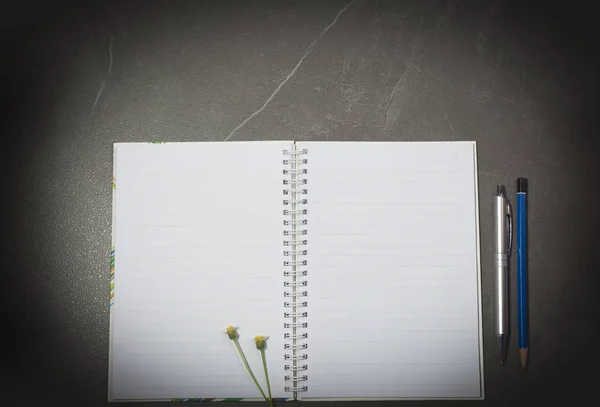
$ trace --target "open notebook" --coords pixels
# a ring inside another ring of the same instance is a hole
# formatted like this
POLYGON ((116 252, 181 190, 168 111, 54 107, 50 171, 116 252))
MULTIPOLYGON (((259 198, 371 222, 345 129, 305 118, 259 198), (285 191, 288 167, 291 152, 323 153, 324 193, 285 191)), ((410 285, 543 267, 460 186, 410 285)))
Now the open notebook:
POLYGON ((483 386, 476 147, 474 142, 383 143, 266 141, 227 143, 116 144, 114 149, 113 246, 111 266, 111 322, 109 400, 234 399, 261 399, 260 394, 247 374, 234 346, 223 331, 230 325, 239 326, 240 343, 259 380, 266 389, 260 356, 251 339, 256 335, 268 335, 267 359, 274 399, 483 398, 483 386))

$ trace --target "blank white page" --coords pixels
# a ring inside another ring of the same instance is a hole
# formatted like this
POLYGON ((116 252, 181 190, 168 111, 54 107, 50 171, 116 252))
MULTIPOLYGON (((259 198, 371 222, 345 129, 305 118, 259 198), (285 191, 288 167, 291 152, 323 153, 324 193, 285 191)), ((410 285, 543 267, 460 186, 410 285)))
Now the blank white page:
POLYGON ((266 389, 260 354, 252 340, 255 335, 269 335, 267 357, 274 397, 284 397, 284 356, 282 241, 283 237, 282 192, 283 150, 292 148, 292 142, 242 142, 238 143, 169 143, 162 145, 144 143, 115 145, 115 175, 114 224, 115 272, 114 303, 111 309, 111 365, 109 399, 116 400, 195 398, 262 398, 247 373, 232 342, 224 332, 229 325, 239 326, 240 343, 256 375, 266 389))
POLYGON ((483 396, 481 369, 479 262, 475 143, 469 142, 443 143, 333 143, 303 142, 297 146, 308 150, 308 205, 308 287, 308 371, 307 392, 300 394, 304 398, 479 398, 483 396))

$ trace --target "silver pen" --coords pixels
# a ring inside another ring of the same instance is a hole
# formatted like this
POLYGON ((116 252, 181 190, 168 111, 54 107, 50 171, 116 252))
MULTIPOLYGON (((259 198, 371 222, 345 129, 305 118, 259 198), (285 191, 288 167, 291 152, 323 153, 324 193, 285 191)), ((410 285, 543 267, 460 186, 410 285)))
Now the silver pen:
POLYGON ((497 190, 497 195, 495 199, 495 214, 494 223, 495 227, 494 240, 494 258, 496 273, 496 297, 497 317, 496 324, 497 338, 500 351, 501 364, 504 364, 508 339, 508 276, 508 263, 512 245, 512 215, 509 202, 507 201, 505 189, 503 185, 498 185, 497 190))

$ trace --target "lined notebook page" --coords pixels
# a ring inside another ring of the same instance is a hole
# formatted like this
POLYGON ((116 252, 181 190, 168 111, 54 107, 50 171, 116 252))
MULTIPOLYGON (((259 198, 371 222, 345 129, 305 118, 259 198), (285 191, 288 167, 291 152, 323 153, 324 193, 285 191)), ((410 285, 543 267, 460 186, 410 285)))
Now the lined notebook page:
POLYGON ((308 149, 308 308, 308 391, 301 398, 446 398, 481 397, 479 287, 475 170, 475 144, 470 142, 448 143, 308 143, 299 143, 299 147, 308 149))
MULTIPOLYGON (((292 142, 223 143, 121 144, 115 147, 116 186, 115 215, 115 280, 111 345, 111 388, 108 395, 114 400, 192 398, 262 398, 244 367, 235 348, 224 332, 228 325, 239 325, 240 343, 257 374, 263 370, 260 355, 252 340, 255 335, 269 335, 267 357, 274 397, 284 397, 284 372, 282 242, 282 190, 283 150, 292 148, 292 142)), ((265 388, 264 375, 258 374, 265 388)))

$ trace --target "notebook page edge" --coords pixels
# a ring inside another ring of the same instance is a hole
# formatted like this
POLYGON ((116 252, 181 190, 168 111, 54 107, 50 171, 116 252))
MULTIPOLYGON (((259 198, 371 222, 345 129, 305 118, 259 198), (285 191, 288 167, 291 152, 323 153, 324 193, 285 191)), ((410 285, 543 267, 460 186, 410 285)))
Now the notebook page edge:
POLYGON ((169 145, 174 145, 172 144, 181 145, 190 144, 194 145, 203 144, 225 144, 229 145, 250 144, 292 144, 295 142, 292 140, 254 140, 250 141, 232 141, 228 142, 216 141, 186 141, 164 142, 135 141, 133 142, 121 142, 113 143, 114 148, 127 145, 152 145, 156 147, 160 146, 169 145))
POLYGON ((377 397, 369 398, 303 398, 298 398, 299 401, 306 402, 317 402, 340 401, 447 401, 470 400, 484 400, 483 396, 479 397, 471 397, 453 398, 447 397, 431 398, 401 398, 403 397, 395 398, 381 398, 377 397))
MULTIPOLYGON (((111 207, 112 212, 111 219, 111 233, 110 258, 112 258, 112 251, 114 250, 115 236, 116 212, 115 208, 116 196, 116 184, 115 180, 116 172, 117 154, 119 143, 113 143, 113 165, 111 185, 112 202, 111 207)), ((112 370, 113 366, 113 332, 114 312, 111 304, 112 300, 109 293, 109 343, 108 378, 108 392, 107 397, 109 402, 116 401, 112 398, 113 378, 112 370)))
POLYGON ((476 242, 477 246, 476 250, 477 262, 478 303, 478 313, 479 335, 479 349, 480 371, 480 399, 485 399, 485 385, 484 366, 483 343, 483 328, 482 297, 482 281, 481 258, 481 247, 480 224, 479 201, 478 165, 477 156, 477 146, 476 141, 472 141, 473 149, 474 184, 475 188, 475 211, 476 219, 475 223, 476 229, 476 242))

